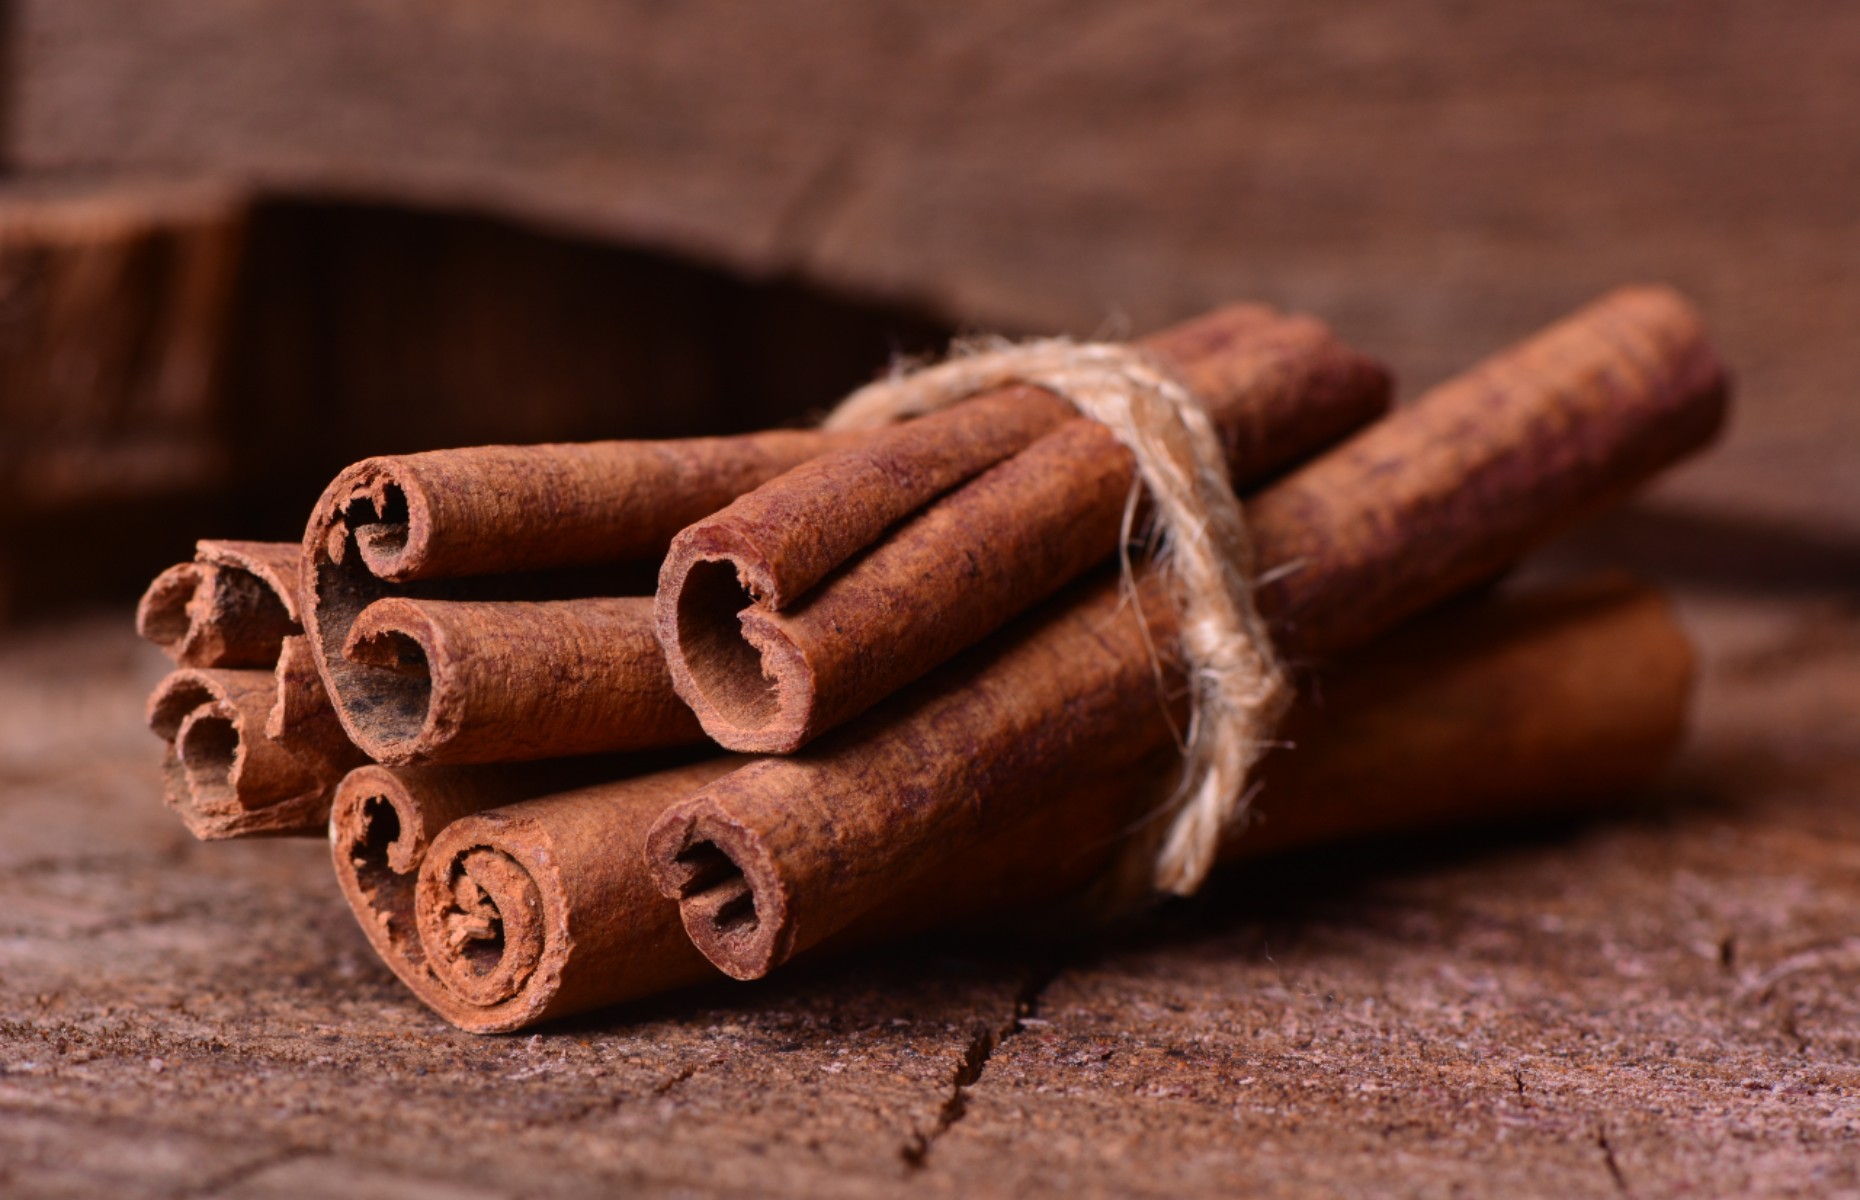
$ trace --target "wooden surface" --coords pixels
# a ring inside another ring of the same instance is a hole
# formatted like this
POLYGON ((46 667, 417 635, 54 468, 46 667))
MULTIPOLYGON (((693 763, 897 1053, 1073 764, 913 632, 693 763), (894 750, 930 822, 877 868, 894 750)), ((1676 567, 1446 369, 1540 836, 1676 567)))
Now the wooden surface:
MULTIPOLYGON (((29 1195, 282 1196, 853 1194, 1860 1194, 1860 403, 1860 9, 1844 3, 1382 4, 931 5, 840 1, 781 7, 333 0, 13 0, 2 163, 32 172, 141 170, 251 179, 276 190, 466 208, 806 288, 849 287, 963 322, 1090 331, 1112 317, 1145 329, 1235 295, 1312 308, 1399 369, 1408 393, 1624 278, 1670 279, 1701 299, 1742 382, 1738 421, 1724 450, 1556 558, 1632 565, 1674 586, 1706 657, 1697 730, 1671 781, 1616 820, 1417 843, 1368 845, 1261 867, 1125 936, 1068 946, 923 945, 695 993, 514 1039, 475 1039, 440 1026, 369 957, 314 844, 194 846, 162 807, 140 701, 161 668, 117 611, 7 636, 0 659, 0 1193, 29 1195)), ((425 254, 377 216, 332 268, 365 280, 384 254, 425 254)), ((445 341, 418 288, 388 302, 445 341)))
POLYGON ((764 984, 716 987, 514 1038, 475 1038, 443 1027, 376 963, 335 890, 320 843, 194 845, 159 803, 155 748, 138 708, 161 663, 129 637, 127 614, 105 614, 0 643, 0 775, 9 836, 0 847, 0 1191, 23 1195, 252 1196, 601 1195, 622 1184, 667 1194, 1443 1194, 1457 1185, 1488 1195, 1840 1194, 1860 1187, 1860 612, 1853 593, 1755 595, 1692 587, 1683 612, 1707 653, 1696 735, 1671 783, 1617 819, 1426 842, 1378 843, 1261 865, 1137 930, 1069 946, 929 944, 794 970, 764 984))

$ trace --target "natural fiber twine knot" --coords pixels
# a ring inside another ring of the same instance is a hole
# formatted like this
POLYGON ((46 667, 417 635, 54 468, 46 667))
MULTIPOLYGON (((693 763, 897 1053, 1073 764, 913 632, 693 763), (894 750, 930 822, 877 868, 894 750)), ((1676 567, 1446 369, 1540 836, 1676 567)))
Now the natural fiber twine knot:
POLYGON ((1140 498, 1147 491, 1157 532, 1157 560, 1172 582, 1190 688, 1189 720, 1182 736, 1183 769, 1177 788, 1161 810, 1172 817, 1152 870, 1153 886, 1183 896, 1198 890, 1213 864, 1224 830, 1245 816, 1248 772, 1267 749, 1290 698, 1290 688, 1253 599, 1254 556, 1218 433, 1191 389, 1155 358, 1127 345, 1042 339, 1017 343, 995 340, 959 343, 942 363, 901 371, 852 393, 824 422, 826 429, 869 428, 930 413, 981 393, 1016 384, 1037 386, 1064 398, 1085 416, 1107 427, 1135 456, 1139 481, 1126 508, 1123 560, 1126 587, 1134 581, 1128 550, 1140 498))

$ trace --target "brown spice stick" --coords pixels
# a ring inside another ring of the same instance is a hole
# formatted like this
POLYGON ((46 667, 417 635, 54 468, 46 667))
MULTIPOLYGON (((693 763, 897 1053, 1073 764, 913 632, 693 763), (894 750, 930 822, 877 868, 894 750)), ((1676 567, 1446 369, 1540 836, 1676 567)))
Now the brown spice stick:
POLYGON ((1065 401, 1042 389, 1020 385, 973 398, 944 410, 875 431, 866 443, 811 459, 739 498, 675 539, 683 543, 695 528, 719 546, 729 546, 750 590, 777 609, 788 605, 897 522, 956 485, 1008 457, 1076 415, 1065 401))
MULTIPOLYGON (((622 795, 630 777, 641 773, 604 757, 506 767, 388 767, 371 764, 353 769, 338 785, 328 819, 332 860, 341 890, 362 929, 381 958, 427 1005, 443 1010, 447 1003, 445 985, 430 971, 414 925, 413 902, 416 876, 434 839, 448 826, 466 816, 567 790, 593 789, 589 796, 622 795)), ((693 779, 705 781, 716 776, 696 767, 693 779)))
POLYGON ((1440 599, 1502 571, 1527 548, 1625 495, 1654 474, 1710 442, 1724 425, 1729 381, 1695 308, 1669 287, 1630 287, 1617 290, 1441 386, 1250 501, 1247 516, 1263 581, 1258 600, 1281 646, 1299 654, 1324 655, 1359 644, 1440 599))
MULTIPOLYGON (((1442 822, 1501 820, 1529 811, 1593 806, 1603 794, 1642 783, 1660 768, 1679 731, 1691 659, 1664 603, 1645 589, 1615 581, 1468 605, 1341 669, 1326 685, 1297 748, 1268 758, 1260 828, 1224 848, 1223 860, 1309 841, 1442 822)), ((332 820, 333 852, 346 895, 377 949, 424 1002, 467 1030, 500 1031, 690 982, 704 975, 660 940, 674 910, 641 894, 647 865, 636 852, 645 827, 616 784, 467 816, 493 802, 517 775, 477 769, 367 769, 345 779, 332 820), (509 990, 525 963, 538 963, 510 998, 483 1005, 452 989, 430 963, 436 958, 493 995, 509 990), (424 945, 409 934, 417 905, 424 945)), ((1155 762, 1143 755, 1121 771, 1077 771, 1062 790, 1025 804, 999 837, 974 839, 969 828, 950 827, 956 849, 923 869, 906 869, 898 889, 836 940, 871 940, 958 919, 1026 912, 1074 892, 1102 873, 1155 788, 1155 762)), ((1166 742, 1168 728, 1151 707, 1145 729, 1166 742)), ((1133 624, 1133 612, 1108 605, 1105 620, 1133 624)))
MULTIPOLYGON (((1662 594, 1621 574, 1608 574, 1515 594, 1483 595, 1450 606, 1311 677, 1281 730, 1280 747, 1260 763, 1249 818, 1228 831, 1217 854, 1220 865, 1340 840, 1582 814, 1624 797, 1658 776, 1683 737, 1693 676, 1693 650, 1662 594)), ((1127 766, 1071 772, 1054 801, 1026 806, 1006 830, 928 870, 920 868, 832 942, 855 943, 970 919, 998 925, 1005 916, 1033 912, 1035 929, 1073 927, 1081 919, 1129 912, 1151 894, 1154 845, 1164 828, 1151 818, 1180 760, 1172 740, 1127 766)))
MULTIPOLYGON (((1298 614, 1281 641, 1295 653, 1336 650, 1365 641, 1397 620, 1500 568, 1562 524, 1707 440, 1723 419, 1724 377, 1690 308, 1668 291, 1641 289, 1616 293, 1394 415, 1335 453, 1271 488, 1252 509, 1262 565, 1288 565, 1287 546, 1307 556, 1260 595, 1267 612, 1298 614), (1340 495, 1315 490, 1305 477, 1315 474, 1340 495), (1426 564, 1418 571, 1401 563, 1406 553, 1426 564), (1433 445, 1441 436, 1459 439, 1450 450, 1433 445)), ((887 902, 909 864, 947 859, 951 824, 974 828, 978 842, 1010 821, 1017 800, 1040 790, 1061 770, 1084 762, 1106 771, 1148 744, 1138 731, 1158 712, 1151 647, 1174 647, 1173 609, 1155 601, 1143 606, 1147 623, 1105 621, 1103 595, 1048 614, 1027 632, 863 721, 812 754, 754 764, 677 807, 654 832, 652 852, 663 887, 681 898, 694 942, 730 974, 753 978, 887 902), (716 921, 717 897, 733 890, 753 897, 753 917, 716 921), (696 871, 679 856, 730 860, 731 871, 696 871)), ((1140 591, 1153 600, 1160 589, 1153 579, 1140 591)))
POLYGON ((867 435, 777 431, 730 438, 473 448, 365 460, 344 470, 324 492, 310 518, 300 556, 305 585, 304 624, 326 686, 351 737, 360 743, 374 740, 365 716, 380 702, 376 692, 394 693, 402 687, 389 672, 344 658, 355 621, 371 603, 391 595, 462 601, 532 591, 524 585, 499 587, 520 573, 649 559, 661 553, 675 531, 761 482, 817 454, 863 440, 867 435))
POLYGON ((475 447, 365 460, 342 471, 320 500, 306 540, 309 549, 338 562, 355 552, 373 576, 391 582, 509 573, 655 557, 678 529, 762 482, 818 454, 861 440, 862 436, 800 429, 720 438, 475 447))
MULTIPOLYGON (((659 632, 676 684, 715 741, 743 751, 790 752, 916 678, 1114 553, 1135 472, 1134 458, 1106 428, 1082 418, 1059 421, 1008 458, 962 460, 982 472, 899 527, 893 525, 954 481, 919 464, 937 457, 957 436, 1014 399, 1027 404, 1038 391, 1007 390, 898 428, 885 444, 826 455, 766 484, 678 535, 662 569, 658 603, 659 632), (899 489, 897 478, 938 485, 899 489), (883 467, 868 464, 883 449, 883 467)), ((1232 476, 1242 484, 1287 467, 1383 413, 1389 381, 1380 367, 1343 347, 1318 321, 1237 305, 1151 338, 1141 344, 1175 366, 1196 390, 1225 439, 1232 476)))
MULTIPOLYGON (((485 799, 485 792, 433 787, 431 779, 461 780, 472 772, 460 769, 439 775, 411 771, 371 774, 349 793, 382 819, 390 805, 401 833, 388 847, 386 873, 375 867, 347 893, 365 927, 381 921, 371 940, 422 1000, 461 1029, 497 1033, 717 976, 684 935, 676 907, 657 893, 638 854, 647 828, 670 804, 733 768, 741 760, 715 759, 451 818, 485 799), (417 932, 417 950, 406 932, 409 921, 417 932)), ((348 806, 338 813, 338 844, 360 828, 359 852, 370 861, 380 861, 381 850, 369 848, 387 835, 353 823, 348 806)))
POLYGON ((170 568, 157 577, 139 602, 136 619, 138 632, 181 666, 219 668, 268 667, 275 662, 282 639, 296 630, 299 619, 297 573, 302 550, 299 544, 204 540, 197 543, 196 560, 170 568))
POLYGON ((267 671, 184 668, 171 673, 154 691, 148 705, 149 727, 169 744, 164 758, 165 798, 195 836, 205 841, 245 836, 302 834, 318 832, 327 820, 331 789, 342 773, 360 759, 351 747, 332 756, 288 751, 264 732, 277 692, 275 675, 267 671))
POLYGON ((1451 607, 1351 656, 1323 677, 1280 730, 1288 750, 1270 754, 1261 765, 1259 799, 1248 822, 1230 832, 1220 851, 1225 862, 1351 837, 1576 811, 1645 784, 1660 773, 1682 740, 1695 667, 1693 651, 1667 600, 1657 591, 1615 573, 1487 601, 1479 598, 1451 607))
POLYGON ((526 761, 600 752, 673 746, 702 740, 702 729, 674 690, 653 630, 651 598, 633 597, 537 602, 470 602, 391 597, 373 602, 355 621, 343 651, 346 662, 375 668, 365 710, 353 690, 348 715, 358 743, 373 759, 390 764, 452 764, 526 761))

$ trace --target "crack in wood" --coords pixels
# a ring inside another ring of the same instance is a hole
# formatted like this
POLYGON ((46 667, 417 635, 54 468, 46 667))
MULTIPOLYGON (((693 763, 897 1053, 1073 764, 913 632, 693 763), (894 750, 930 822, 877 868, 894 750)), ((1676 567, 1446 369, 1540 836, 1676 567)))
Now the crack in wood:
POLYGON ((683 1065, 651 1085, 642 1098, 638 1093, 606 1096, 590 1101, 568 1112, 524 1122, 525 1127, 545 1125, 560 1126, 587 1121, 593 1118, 619 1112, 632 1100, 645 1098, 662 1099, 675 1089, 715 1063, 710 1060, 700 1060, 683 1065))
POLYGON ((1625 1196, 1631 1193, 1608 1137, 1605 1124, 1598 1121, 1595 1131, 1596 1144, 1602 1152, 1604 1163, 1618 1192, 1625 1196))
POLYGON ((1798 1008, 1791 1003, 1781 1014, 1778 1024, 1780 1032, 1792 1042, 1798 1055, 1807 1055, 1811 1046, 1810 1039, 1800 1031, 1798 1024, 1798 1008))
POLYGON ((687 1064, 654 1085, 650 1093, 655 1097, 662 1097, 681 1084, 687 1081, 709 1064, 706 1062, 700 1061, 687 1064))
POLYGON ((179 1193, 180 1200, 203 1200, 239 1186, 276 1167, 305 1158, 328 1155, 327 1148, 301 1145, 291 1145, 232 1168, 193 1188, 179 1193))
POLYGON ((915 1172, 925 1167, 929 1153, 939 1139, 967 1114, 967 1092, 980 1081, 992 1057, 1010 1039, 1024 1030, 1027 1021, 1037 1015, 1041 998, 1063 969, 1062 964, 1055 963, 1034 969, 1016 994, 1007 1020, 998 1026, 981 1028, 975 1031, 951 1075, 948 1090, 929 1129, 914 1132, 898 1151, 908 1170, 915 1172))

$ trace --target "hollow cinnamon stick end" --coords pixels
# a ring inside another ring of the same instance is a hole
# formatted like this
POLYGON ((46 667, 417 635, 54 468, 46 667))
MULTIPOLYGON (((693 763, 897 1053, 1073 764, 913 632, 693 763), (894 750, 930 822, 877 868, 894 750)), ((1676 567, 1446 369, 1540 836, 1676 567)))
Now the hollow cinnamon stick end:
POLYGON ((741 563, 699 540, 681 542, 664 565, 654 611, 655 628, 677 694, 694 712, 706 735, 724 748, 743 753, 792 753, 816 735, 817 679, 803 652, 781 632, 779 616, 758 601, 753 580, 741 563))
POLYGON ((245 573, 259 583, 276 603, 276 610, 270 613, 270 619, 282 626, 293 628, 301 622, 300 591, 300 574, 301 544, 296 542, 261 542, 219 539, 204 539, 196 542, 196 556, 199 562, 245 573))
MULTIPOLYGON (((327 827, 331 800, 330 789, 313 787, 305 792, 254 808, 246 808, 229 793, 199 787, 199 767, 191 774, 180 750, 171 746, 165 751, 162 769, 164 780, 164 802, 196 840, 207 842, 263 837, 308 837, 321 835, 327 827)), ((186 733, 211 725, 215 715, 210 706, 196 711, 207 719, 183 722, 186 733)))
POLYGON ((284 637, 295 631, 294 598, 287 598, 274 583, 239 564, 200 560, 169 568, 156 578, 139 602, 136 620, 139 634, 160 647, 179 665, 202 668, 233 668, 270 666, 284 637))
POLYGON ((399 596, 376 600, 357 616, 341 649, 343 659, 355 669, 350 672, 344 712, 349 735, 370 758, 395 766, 428 763, 457 731, 458 719, 445 702, 451 693, 435 687, 435 672, 443 671, 447 653, 442 630, 429 620, 418 604, 399 596))
POLYGON ((141 637, 157 646, 176 663, 184 661, 193 624, 189 609, 203 584, 203 564, 187 562, 170 567, 156 577, 138 603, 136 614, 136 630, 141 637))
POLYGON ((429 838, 416 801, 400 777, 391 769, 371 764, 352 769, 335 788, 327 827, 338 879, 359 917, 367 907, 375 907, 372 899, 392 877, 404 877, 410 911, 411 878, 425 855, 429 838))
POLYGON ((645 855, 655 883, 665 896, 678 901, 687 934, 700 952, 723 972, 741 981, 761 978, 790 958, 795 940, 785 886, 772 855, 753 833, 701 801, 673 807, 655 824, 646 837, 645 855))
POLYGON ((313 836, 322 833, 327 824, 332 787, 339 772, 321 774, 273 742, 263 731, 271 695, 271 675, 255 670, 181 669, 166 677, 150 696, 147 709, 148 726, 168 744, 163 767, 166 801, 199 840, 260 836, 313 836))
POLYGON ((430 556, 432 520, 428 498, 408 459, 372 458, 354 464, 337 475, 316 504, 306 536, 305 587, 312 587, 314 564, 319 558, 340 564, 347 558, 350 537, 367 571, 385 582, 405 582, 423 577, 430 556))
POLYGON ((460 818, 438 833, 419 868, 412 899, 413 922, 434 987, 414 989, 441 1017, 464 1031, 483 1034, 510 1032, 561 1014, 563 976, 575 951, 570 903, 559 868, 559 850, 534 822, 505 809, 460 818))

